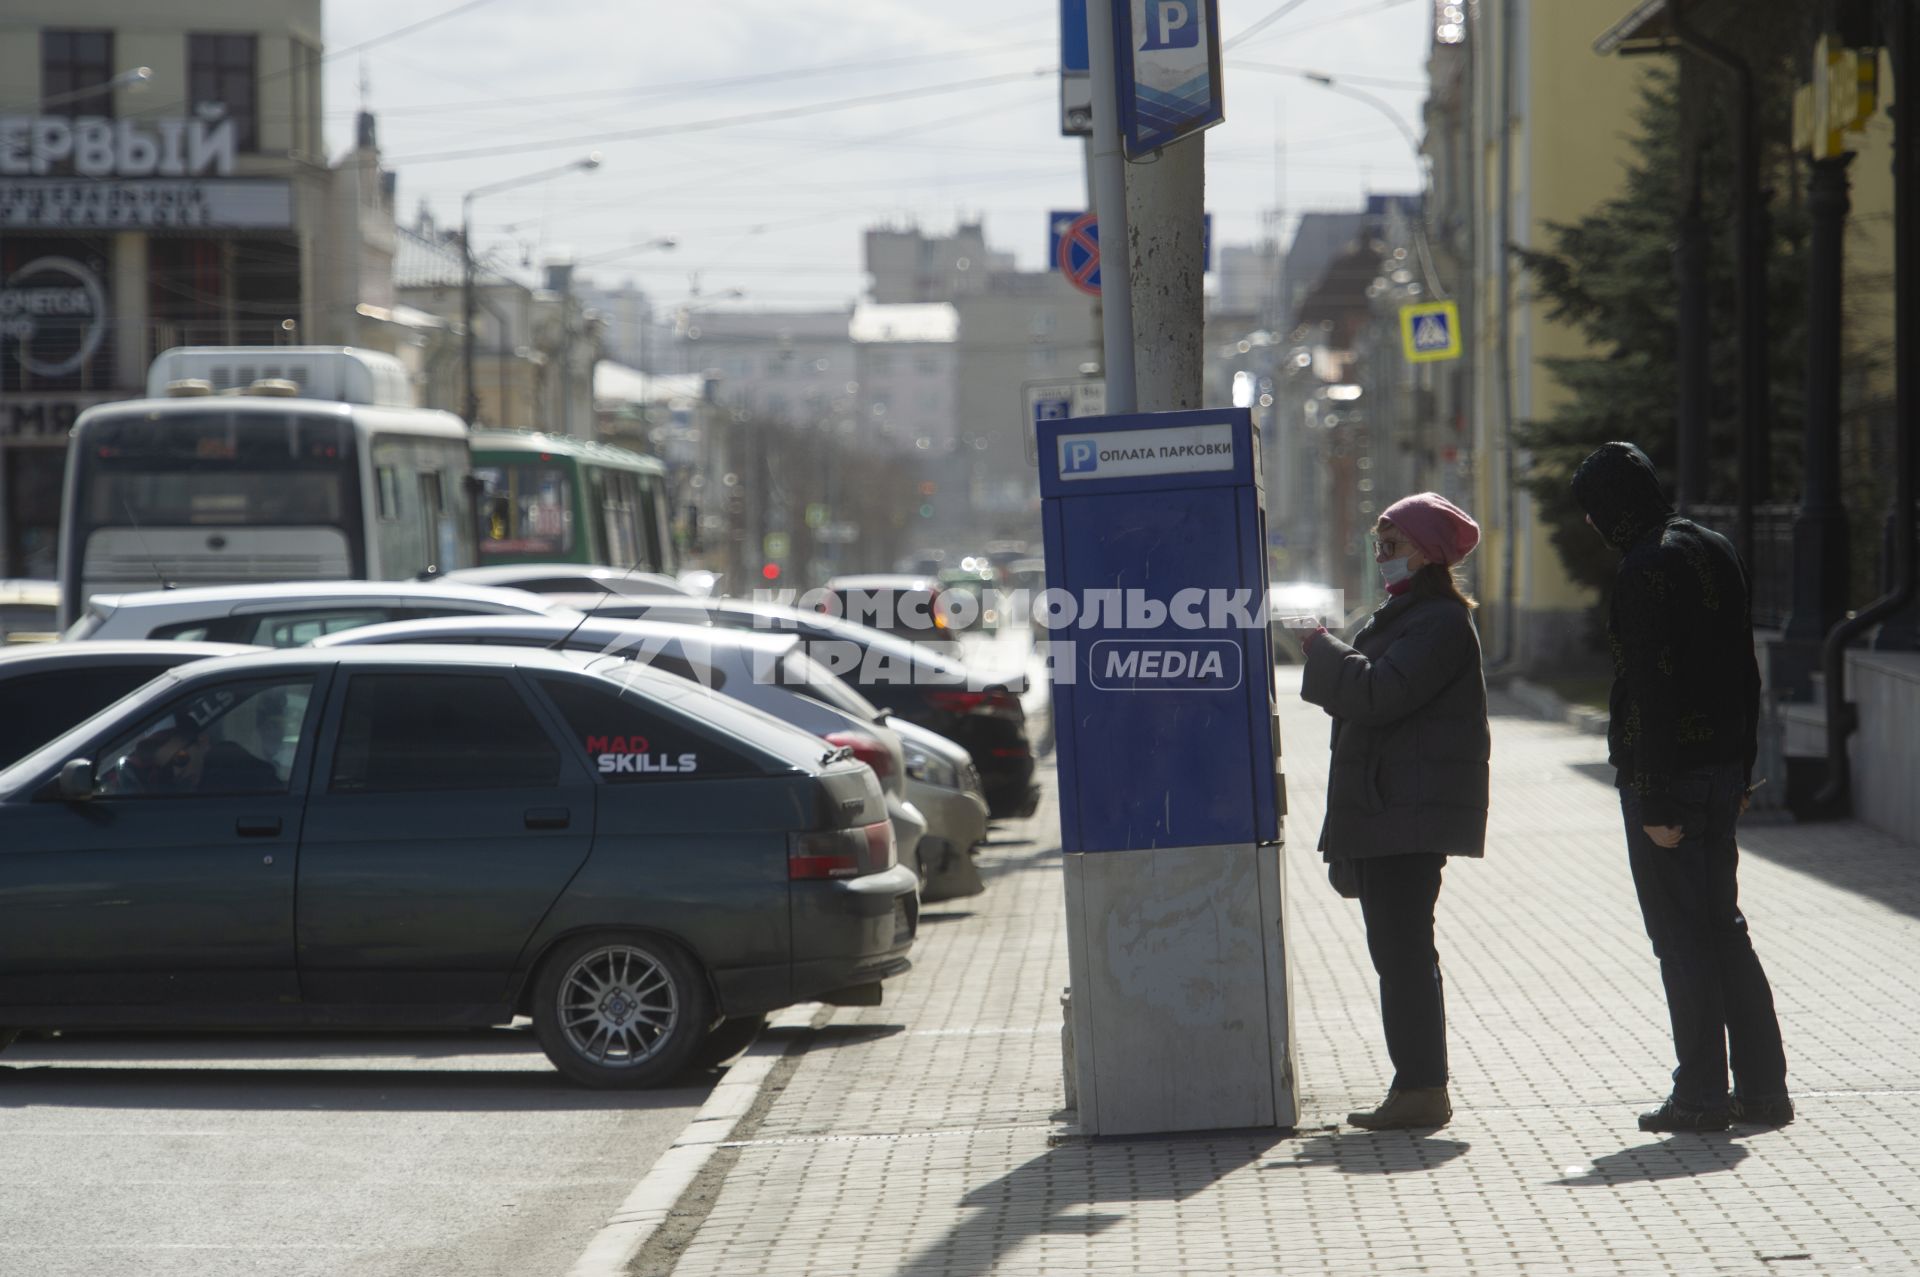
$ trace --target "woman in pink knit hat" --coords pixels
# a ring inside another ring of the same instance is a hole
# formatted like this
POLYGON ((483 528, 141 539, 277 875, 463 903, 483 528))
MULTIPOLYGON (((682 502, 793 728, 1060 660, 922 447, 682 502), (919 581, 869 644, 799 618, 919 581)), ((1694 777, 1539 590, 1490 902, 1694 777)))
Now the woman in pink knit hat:
POLYGON ((1319 844, 1337 890, 1360 902, 1379 987, 1386 1042, 1395 1073, 1384 1101, 1374 1109, 1348 1114, 1349 1123, 1368 1130, 1442 1127, 1451 1119, 1442 981, 1434 939, 1434 914, 1447 856, 1482 856, 1488 803, 1489 732, 1480 648, 1470 599, 1456 580, 1455 568, 1479 542, 1479 527, 1469 515, 1436 493, 1420 493, 1390 505, 1373 528, 1374 557, 1388 596, 1348 643, 1319 630, 1306 640, 1301 695, 1334 718, 1326 820, 1319 844))

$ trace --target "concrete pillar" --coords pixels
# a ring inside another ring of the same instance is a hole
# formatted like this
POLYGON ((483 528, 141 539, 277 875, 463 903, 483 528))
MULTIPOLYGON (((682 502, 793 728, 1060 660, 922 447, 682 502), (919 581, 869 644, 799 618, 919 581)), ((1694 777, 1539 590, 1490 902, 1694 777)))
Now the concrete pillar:
MULTIPOLYGON (((1201 132, 1163 149, 1153 161, 1127 166, 1128 252, 1131 270, 1134 359, 1138 411, 1194 410, 1203 406, 1204 346, 1203 235, 1205 134, 1201 132)), ((1103 230, 1102 267, 1118 246, 1108 246, 1103 230)))
POLYGON ((113 274, 109 315, 114 339, 114 357, 113 383, 118 389, 144 388, 150 356, 148 345, 150 318, 148 290, 149 272, 149 240, 145 232, 122 232, 115 234, 111 250, 113 274))

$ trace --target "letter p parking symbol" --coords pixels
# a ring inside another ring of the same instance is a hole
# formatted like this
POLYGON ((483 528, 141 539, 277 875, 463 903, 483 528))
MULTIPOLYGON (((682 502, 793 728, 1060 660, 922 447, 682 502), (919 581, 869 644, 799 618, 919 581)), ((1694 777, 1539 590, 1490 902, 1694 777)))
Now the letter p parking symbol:
POLYGON ((1146 0, 1146 32, 1140 51, 1192 48, 1198 45, 1200 32, 1194 9, 1195 0, 1146 0))
POLYGON ((1084 473, 1098 470, 1098 455, 1096 443, 1092 440, 1082 439, 1080 440, 1063 440, 1061 444, 1062 452, 1062 473, 1084 473))

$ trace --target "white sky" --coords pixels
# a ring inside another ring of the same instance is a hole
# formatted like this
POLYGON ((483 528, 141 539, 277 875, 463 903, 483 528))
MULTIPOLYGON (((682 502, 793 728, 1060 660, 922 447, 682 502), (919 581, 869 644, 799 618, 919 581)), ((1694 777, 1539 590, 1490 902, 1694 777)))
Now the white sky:
MULTIPOLYGON (((670 307, 690 295, 746 289, 745 306, 833 306, 862 292, 861 232, 879 222, 945 231, 960 217, 984 217, 989 243, 1034 269, 1043 263, 1048 212, 1084 206, 1081 144, 1058 135, 1058 4, 1053 0, 694 0, 470 0, 464 13, 356 54, 342 51, 460 6, 458 0, 326 0, 328 147, 337 156, 349 143, 363 65, 385 155, 398 174, 400 219, 409 223, 423 199, 444 223, 457 223, 462 192, 602 151, 603 167, 476 200, 475 243, 518 259, 570 252, 582 260, 580 275, 606 285, 630 278, 670 307), (712 129, 685 127, 730 116, 775 113, 851 98, 910 93, 995 76, 1017 77, 1000 83, 712 129), (666 235, 679 246, 618 257, 619 249, 666 235), (514 147, 500 154, 435 160, 448 152, 514 147), (643 129, 656 136, 612 140, 643 129)), ((1431 0, 1220 0, 1222 30, 1229 40, 1279 8, 1290 11, 1226 54, 1227 121, 1207 134, 1207 197, 1217 244, 1256 241, 1277 202, 1289 219, 1306 209, 1353 207, 1367 192, 1415 190, 1417 172, 1403 136, 1376 110, 1297 77, 1253 68, 1251 63, 1353 76, 1418 131, 1431 0)))

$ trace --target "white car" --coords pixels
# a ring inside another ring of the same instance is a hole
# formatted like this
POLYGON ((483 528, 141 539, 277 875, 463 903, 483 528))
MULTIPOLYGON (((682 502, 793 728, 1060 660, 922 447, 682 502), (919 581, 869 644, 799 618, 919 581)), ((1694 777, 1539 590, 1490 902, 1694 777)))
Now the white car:
POLYGON ((652 595, 667 594, 689 595, 696 593, 674 577, 660 572, 571 563, 518 563, 486 565, 453 570, 442 574, 437 580, 455 583, 519 589, 541 594, 581 593, 638 594, 652 595))
POLYGON ((920 874, 924 899, 936 900, 976 894, 984 888, 969 855, 987 832, 987 807, 966 751, 936 734, 888 717, 805 653, 799 635, 724 630, 705 626, 574 617, 450 617, 365 627, 315 640, 318 647, 405 643, 467 643, 567 649, 627 657, 702 684, 851 750, 878 773, 893 810, 900 859, 920 874))
POLYGON ((91 597, 82 616, 63 636, 69 640, 163 639, 226 642, 278 648, 301 646, 323 635, 384 622, 454 615, 577 615, 570 609, 524 591, 434 582, 317 581, 273 584, 215 586, 91 597))

